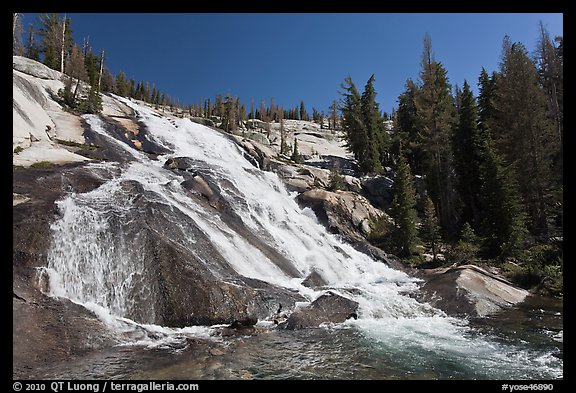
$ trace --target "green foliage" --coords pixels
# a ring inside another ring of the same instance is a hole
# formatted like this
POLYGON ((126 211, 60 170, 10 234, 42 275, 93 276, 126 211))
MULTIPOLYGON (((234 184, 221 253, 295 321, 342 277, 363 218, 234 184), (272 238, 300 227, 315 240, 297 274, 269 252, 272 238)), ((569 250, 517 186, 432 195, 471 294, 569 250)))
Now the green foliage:
POLYGON ((39 161, 41 162, 36 162, 30 165, 30 167, 35 168, 46 168, 54 166, 55 165, 51 162, 47 161, 39 161))
POLYGON ((437 217, 435 207, 431 199, 427 196, 424 202, 424 211, 421 228, 421 238, 432 251, 433 259, 433 263, 437 262, 437 256, 439 249, 439 245, 441 241, 441 235, 437 217))
POLYGON ((65 85, 63 90, 59 89, 57 93, 61 100, 64 105, 71 109, 77 108, 77 103, 75 99, 74 95, 72 91, 72 85, 73 81, 72 77, 67 77, 65 85))
POLYGON ((517 163, 516 170, 519 191, 521 194, 527 215, 527 226, 532 234, 545 236, 548 231, 547 217, 555 207, 553 189, 559 186, 552 181, 554 177, 551 170, 554 166, 554 156, 560 154, 561 144, 555 133, 551 116, 548 110, 546 96, 540 84, 537 69, 523 44, 510 42, 509 37, 505 37, 502 47, 502 57, 500 65, 500 75, 497 81, 494 105, 496 109, 492 126, 495 145, 506 164, 517 163))
POLYGON ((56 139, 55 140, 57 143, 62 145, 71 147, 75 147, 87 150, 93 150, 97 148, 99 146, 82 143, 80 143, 68 140, 56 139))
POLYGON ((14 150, 13 152, 14 154, 18 154, 24 150, 21 146, 17 146, 14 150))
POLYGON ((437 208, 439 221, 446 234, 452 234, 457 226, 457 217, 455 185, 451 136, 455 121, 455 113, 454 100, 451 94, 451 86, 448 82, 447 72, 440 62, 435 60, 432 53, 430 37, 426 34, 424 41, 424 48, 422 58, 420 75, 421 87, 415 92, 414 101, 416 112, 414 127, 418 128, 420 146, 423 154, 423 161, 422 166, 426 175, 426 184, 431 198, 437 208))
POLYGON ((484 241, 484 251, 487 257, 494 257, 498 256, 502 258, 517 256, 521 249, 526 233, 525 218, 517 188, 515 172, 513 166, 505 166, 500 156, 496 153, 487 139, 485 149, 485 159, 481 168, 481 176, 482 186, 481 201, 483 209, 482 234, 484 241))
POLYGON ((96 114, 102 112, 102 99, 100 94, 95 86, 91 86, 90 92, 88 98, 82 102, 79 108, 83 113, 96 114))
POLYGON ((130 91, 130 85, 128 81, 126 79, 125 73, 121 71, 117 74, 116 79, 116 92, 119 96, 126 97, 129 95, 130 91))
POLYGON ((293 149, 291 157, 291 160, 297 163, 302 163, 303 161, 302 157, 298 149, 298 140, 295 138, 294 140, 293 149))
POLYGON ((456 184, 462 203, 462 208, 461 219, 465 222, 473 222, 477 227, 480 220, 480 167, 482 160, 481 142, 480 131, 477 126, 478 120, 477 108, 473 94, 467 82, 465 80, 463 89, 460 95, 460 102, 458 108, 458 124, 455 128, 453 138, 454 167, 456 175, 456 184))
POLYGON ((99 57, 92 52, 92 50, 89 50, 84 59, 84 65, 86 73, 88 80, 87 80, 90 85, 96 85, 98 80, 99 72, 99 61, 100 63, 99 57))
POLYGON ((347 183, 345 179, 339 172, 337 168, 332 168, 330 171, 329 181, 329 185, 327 189, 330 191, 342 190, 346 190, 348 187, 347 188, 347 183))
POLYGON ((299 114, 300 120, 310 121, 309 120, 309 116, 305 108, 304 101, 302 100, 300 104, 299 114))
POLYGON ((393 246, 391 242, 391 232, 393 229, 393 224, 390 223, 386 215, 382 215, 382 216, 371 220, 370 225, 371 231, 367 238, 370 243, 375 246, 385 250, 391 249, 393 246))
POLYGON ((384 135, 388 135, 383 131, 382 124, 382 119, 375 99, 376 93, 373 85, 375 80, 374 75, 371 75, 365 87, 365 89, 361 97, 361 107, 362 121, 365 127, 366 143, 367 150, 363 161, 358 163, 364 173, 379 173, 382 167, 380 158, 384 143, 384 135))
POLYGON ((373 74, 366 84, 364 92, 361 96, 352 81, 351 77, 347 77, 341 86, 344 90, 342 94, 342 124, 347 148, 354 154, 361 170, 365 173, 377 173, 381 171, 382 167, 382 163, 387 157, 387 151, 389 147, 389 138, 387 133, 383 129, 381 115, 375 100, 376 94, 373 84, 375 79, 373 74))
POLYGON ((401 144, 414 173, 423 173, 423 169, 424 157, 422 141, 422 134, 416 126, 417 111, 416 110, 415 98, 418 91, 416 84, 409 78, 405 85, 405 90, 398 98, 398 109, 396 115, 396 135, 401 138, 396 144, 394 151, 395 155, 399 155, 399 145, 401 144))
POLYGON ((412 176, 409 165, 402 154, 399 160, 393 188, 394 195, 391 207, 390 214, 394 221, 394 226, 391 232, 391 238, 394 251, 396 255, 402 258, 408 258, 414 253, 419 242, 416 225, 417 219, 415 192, 412 176))
POLYGON ((65 56, 69 53, 73 43, 72 34, 70 27, 71 18, 61 19, 57 13, 39 14, 39 21, 40 27, 38 33, 41 38, 41 43, 40 50, 44 57, 43 62, 46 66, 59 71, 61 70, 61 63, 62 45, 64 48, 65 56), (62 41, 62 32, 64 29, 64 44, 62 41))
POLYGON ((556 296, 562 296, 563 292, 563 258, 561 248, 548 244, 535 244, 524 251, 518 260, 517 264, 509 262, 504 265, 504 268, 515 282, 524 287, 545 295, 556 296))
POLYGON ((452 246, 447 254, 447 258, 450 263, 455 263, 457 264, 474 262, 480 249, 479 244, 479 239, 473 229, 467 221, 463 227, 460 234, 460 238, 457 243, 452 246))

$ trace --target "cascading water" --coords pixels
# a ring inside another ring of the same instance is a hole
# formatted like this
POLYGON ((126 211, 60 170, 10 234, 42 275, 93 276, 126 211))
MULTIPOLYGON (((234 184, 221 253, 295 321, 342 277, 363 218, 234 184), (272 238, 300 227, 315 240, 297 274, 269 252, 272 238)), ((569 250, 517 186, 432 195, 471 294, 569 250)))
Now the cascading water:
MULTIPOLYGON (((302 210, 275 174, 259 170, 246 160, 238 146, 213 130, 184 119, 169 120, 127 100, 116 97, 135 110, 154 142, 174 152, 154 160, 120 142, 133 158, 124 168, 110 164, 92 164, 95 171, 113 168, 122 172, 92 192, 70 195, 57 203, 62 215, 53 226, 53 241, 47 269, 52 295, 65 297, 105 314, 109 320, 136 320, 150 328, 155 312, 151 297, 150 274, 139 262, 145 257, 138 246, 138 233, 124 234, 127 210, 134 209, 134 199, 124 192, 126 181, 138 184, 150 198, 185 216, 204 232, 212 244, 238 274, 295 290, 311 300, 322 294, 300 284, 311 271, 317 271, 332 289, 359 302, 359 320, 345 322, 344 327, 358 330, 364 345, 370 346, 373 354, 405 365, 405 372, 410 373, 412 365, 432 369, 445 367, 466 378, 562 378, 562 361, 551 354, 476 333, 466 321, 450 317, 426 304, 420 303, 410 296, 418 287, 418 280, 373 260, 327 232, 309 209, 302 210), (189 157, 203 164, 203 168, 219 179, 220 193, 249 230, 286 258, 300 277, 289 274, 217 217, 183 192, 180 175, 161 167, 169 157, 189 157)), ((95 132, 107 135, 98 118, 87 114, 85 118, 95 132)), ((192 253, 195 249, 195 238, 184 236, 178 244, 192 253)))

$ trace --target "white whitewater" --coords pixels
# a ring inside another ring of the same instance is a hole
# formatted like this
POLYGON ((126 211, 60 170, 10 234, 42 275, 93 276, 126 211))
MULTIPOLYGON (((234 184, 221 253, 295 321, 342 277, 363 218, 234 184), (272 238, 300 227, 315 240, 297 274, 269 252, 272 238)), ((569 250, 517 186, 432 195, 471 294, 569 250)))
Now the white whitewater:
MULTIPOLYGON (((113 327, 120 329, 128 323, 134 295, 146 300, 148 287, 143 285, 145 273, 138 264, 140 257, 138 248, 118 241, 122 236, 122 225, 113 227, 103 214, 112 212, 119 219, 134 201, 123 197, 121 182, 128 180, 136 181, 162 203, 169 205, 185 214, 207 235, 220 253, 239 274, 296 290, 311 300, 322 294, 301 285, 302 280, 314 269, 338 292, 359 302, 359 320, 346 322, 343 326, 359 328, 368 339, 383 350, 395 352, 413 362, 421 362, 426 357, 440 357, 454 363, 465 362, 473 368, 493 369, 497 376, 500 368, 529 379, 533 368, 549 368, 556 378, 562 378, 562 371, 553 368, 554 358, 550 355, 515 347, 473 334, 465 321, 450 317, 426 304, 419 303, 409 295, 418 289, 418 280, 374 260, 327 232, 309 209, 301 209, 276 175, 256 168, 245 159, 239 147, 218 132, 185 119, 168 119, 128 100, 116 97, 135 110, 140 120, 148 126, 148 137, 173 152, 155 161, 122 143, 117 142, 134 156, 134 161, 123 168, 114 164, 92 164, 93 170, 116 170, 120 174, 91 192, 83 194, 73 194, 58 202, 62 217, 53 226, 54 236, 52 248, 48 256, 51 295, 67 297, 94 310, 113 327), (228 201, 240 201, 233 207, 248 228, 286 257, 301 274, 300 278, 289 277, 264 255, 215 216, 186 196, 180 185, 183 178, 161 166, 168 158, 182 156, 205 162, 219 177, 232 183, 241 195, 231 194, 226 189, 220 190, 228 201)), ((166 334, 208 334, 200 328, 171 329, 146 325, 166 334)), ((106 135, 99 118, 89 115, 85 118, 94 131, 106 135)), ((151 307, 141 318, 151 320, 154 311, 151 307)), ((195 239, 187 239, 188 245, 193 251, 195 239)))

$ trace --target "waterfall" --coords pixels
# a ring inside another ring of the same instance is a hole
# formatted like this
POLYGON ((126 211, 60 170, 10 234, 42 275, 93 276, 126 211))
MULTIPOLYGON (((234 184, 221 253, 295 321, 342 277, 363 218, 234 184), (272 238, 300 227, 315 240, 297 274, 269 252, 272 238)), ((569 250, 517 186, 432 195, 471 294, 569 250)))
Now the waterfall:
MULTIPOLYGON (((536 365, 548 364, 554 360, 475 336, 465 320, 450 317, 428 305, 418 302, 410 295, 417 291, 419 280, 385 265, 356 250, 337 236, 327 232, 309 209, 302 209, 275 174, 259 170, 248 161, 238 146, 216 131, 185 119, 172 120, 159 116, 149 109, 122 98, 115 97, 136 111, 140 121, 147 125, 149 139, 173 152, 154 160, 120 142, 133 155, 133 160, 121 167, 115 164, 91 164, 95 171, 113 167, 121 173, 91 192, 69 195, 57 203, 61 217, 52 225, 53 237, 47 267, 52 295, 65 297, 82 304, 106 310, 114 317, 137 320, 148 325, 154 321, 155 310, 151 295, 155 290, 150 278, 154 273, 143 268, 141 262, 146 256, 140 246, 139 233, 125 233, 126 221, 133 219, 127 212, 138 208, 133 193, 126 193, 126 183, 141 187, 142 197, 163 205, 200 228, 223 258, 240 275, 297 291, 311 301, 323 293, 301 285, 303 280, 312 271, 318 272, 333 290, 359 302, 359 320, 345 323, 359 329, 384 351, 393 350, 401 356, 413 356, 407 361, 424 362, 423 357, 433 352, 453 362, 467 362, 479 368, 486 366, 519 369, 526 373, 536 365), (181 184, 183 177, 163 167, 163 163, 170 157, 189 157, 202 164, 203 169, 219 180, 220 193, 248 229, 288 260, 300 277, 291 276, 281 269, 262 252, 202 205, 185 194, 181 184)), ((194 253, 196 240, 180 230, 179 246, 194 253)), ((93 131, 107 135, 99 118, 92 115, 84 115, 93 131)))

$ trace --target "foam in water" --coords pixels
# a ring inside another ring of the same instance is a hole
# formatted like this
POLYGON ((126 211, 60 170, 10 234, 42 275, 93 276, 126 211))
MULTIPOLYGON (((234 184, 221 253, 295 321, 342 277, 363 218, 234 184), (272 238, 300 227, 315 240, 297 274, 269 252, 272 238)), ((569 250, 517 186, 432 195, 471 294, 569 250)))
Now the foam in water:
MULTIPOLYGON (((465 321, 447 317, 444 313, 408 296, 418 289, 418 280, 374 260, 327 232, 309 209, 302 210, 275 174, 258 170, 246 160, 238 146, 217 132, 185 119, 168 120, 128 100, 116 97, 136 111, 140 120, 147 125, 149 138, 173 152, 153 161, 141 153, 110 137, 134 157, 118 176, 89 193, 70 195, 57 203, 63 217, 53 225, 53 245, 48 256, 51 293, 87 305, 112 327, 122 330, 132 323, 164 337, 187 335, 209 335, 209 331, 192 327, 176 330, 151 324, 130 322, 135 288, 146 287, 138 253, 130 245, 121 243, 123 213, 131 208, 131 201, 127 195, 123 200, 122 182, 129 180, 137 182, 157 200, 185 214, 209 237, 213 245, 239 274, 296 290, 311 300, 322 294, 300 284, 311 271, 317 271, 336 291, 359 302, 359 319, 345 324, 360 329, 369 341, 383 350, 406 358, 407 364, 432 364, 429 359, 443 359, 449 363, 491 369, 494 376, 501 362, 514 375, 526 375, 531 368, 551 369, 555 377, 563 377, 548 355, 510 346, 473 334, 465 321), (179 183, 184 179, 161 166, 168 157, 190 157, 206 164, 214 176, 233 185, 230 189, 223 187, 220 191, 248 228, 289 260, 302 277, 289 277, 263 254, 213 214, 186 196, 179 183), (118 218, 116 223, 110 223, 109 216, 118 218)), ((99 117, 88 115, 86 119, 94 131, 108 137, 99 117)), ((195 239, 187 239, 187 246, 193 249, 195 239)), ((152 320, 153 307, 148 315, 139 318, 152 320)), ((147 295, 144 289, 138 296, 145 299, 147 295)), ((141 338, 129 342, 141 343, 141 338)))

